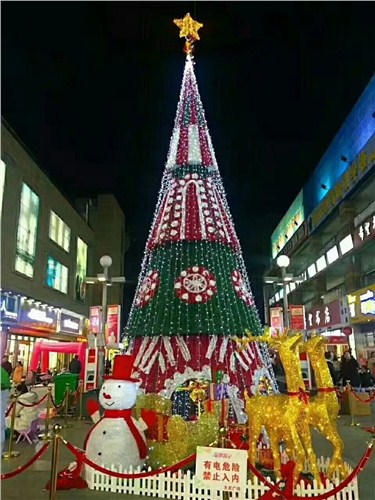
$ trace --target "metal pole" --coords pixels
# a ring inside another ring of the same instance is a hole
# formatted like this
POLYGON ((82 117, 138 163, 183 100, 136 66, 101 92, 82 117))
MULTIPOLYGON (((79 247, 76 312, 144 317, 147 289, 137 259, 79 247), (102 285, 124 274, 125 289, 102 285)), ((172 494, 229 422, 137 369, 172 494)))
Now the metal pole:
POLYGON ((48 389, 47 396, 46 415, 45 420, 45 428, 44 435, 39 436, 40 439, 45 441, 49 439, 49 424, 51 408, 51 391, 52 389, 49 385, 48 389))
POLYGON ((264 324, 270 326, 269 309, 269 300, 267 290, 267 284, 263 283, 263 291, 264 311, 264 324))
POLYGON ((68 424, 68 416, 69 402, 70 388, 68 383, 66 383, 65 400, 64 419, 64 423, 62 427, 64 428, 68 428, 73 426, 70 424, 68 424))
POLYGON ((286 283, 286 267, 281 268, 282 272, 283 290, 283 297, 284 317, 284 328, 288 330, 290 325, 289 320, 288 301, 286 283))
POLYGON ((52 457, 51 462, 50 483, 50 487, 49 500, 56 500, 57 475, 57 467, 59 447, 61 437, 60 433, 61 429, 61 425, 55 424, 53 428, 54 434, 52 445, 52 457))
MULTIPOLYGON (((13 445, 14 429, 15 420, 16 408, 18 398, 17 395, 15 395, 11 412, 10 432, 8 448, 8 451, 2 453, 2 457, 6 459, 12 458, 16 457, 20 455, 20 451, 13 451, 12 449, 13 445)), ((4 409, 1 410, 4 411, 4 409)))
POLYGON ((348 396, 348 400, 350 417, 350 421, 348 425, 353 427, 361 425, 358 423, 356 423, 354 418, 353 399, 354 397, 352 393, 352 387, 349 380, 347 381, 346 382, 346 389, 348 396))

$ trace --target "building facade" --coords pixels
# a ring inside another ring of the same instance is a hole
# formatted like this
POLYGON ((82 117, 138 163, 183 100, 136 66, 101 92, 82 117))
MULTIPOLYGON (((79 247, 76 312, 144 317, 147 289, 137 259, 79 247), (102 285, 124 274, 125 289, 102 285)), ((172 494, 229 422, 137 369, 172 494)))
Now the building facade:
MULTIPOLYGON (((100 304, 99 293, 95 288, 86 286, 85 278, 100 271, 99 260, 102 252, 112 255, 114 266, 122 269, 124 257, 121 244, 125 231, 124 216, 113 195, 99 195, 91 205, 89 215, 95 221, 112 218, 112 229, 116 237, 107 239, 107 246, 102 245, 103 235, 102 226, 96 223, 91 225, 64 196, 38 165, 30 153, 8 124, 2 119, 2 153, 0 169, 1 253, 1 351, 9 353, 11 362, 23 361, 26 374, 35 341, 41 338, 58 341, 86 341, 86 335, 90 306, 100 304)), ((115 304, 122 304, 122 287, 118 287, 110 299, 115 304)), ((67 363, 67 359, 59 359, 57 354, 50 357, 50 368, 67 363)))
POLYGON ((282 323, 284 300, 284 290, 287 295, 291 328, 304 328, 308 335, 317 332, 327 337, 328 348, 340 356, 345 349, 351 348, 356 356, 364 363, 375 349, 375 131, 375 77, 373 77, 330 145, 316 168, 271 236, 271 264, 264 277, 266 316, 271 327, 282 323), (286 270, 286 280, 282 281, 277 259, 281 254, 290 257, 290 264, 286 270))

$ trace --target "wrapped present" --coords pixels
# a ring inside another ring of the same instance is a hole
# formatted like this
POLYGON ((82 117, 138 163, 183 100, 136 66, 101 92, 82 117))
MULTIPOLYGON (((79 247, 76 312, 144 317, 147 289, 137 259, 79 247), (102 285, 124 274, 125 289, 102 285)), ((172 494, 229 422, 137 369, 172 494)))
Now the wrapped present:
POLYGON ((157 422, 145 431, 146 436, 148 439, 160 442, 168 440, 167 425, 169 420, 169 416, 164 415, 160 414, 157 414, 157 422))
POLYGON ((230 424, 228 431, 228 438, 233 446, 237 449, 241 449, 248 450, 248 430, 246 424, 230 424))
POLYGON ((220 400, 225 399, 228 397, 227 388, 227 384, 221 383, 220 384, 216 384, 215 395, 215 400, 220 400))
POLYGON ((264 468, 269 470, 273 470, 274 468, 274 463, 272 449, 263 447, 258 449, 258 460, 260 465, 264 468))

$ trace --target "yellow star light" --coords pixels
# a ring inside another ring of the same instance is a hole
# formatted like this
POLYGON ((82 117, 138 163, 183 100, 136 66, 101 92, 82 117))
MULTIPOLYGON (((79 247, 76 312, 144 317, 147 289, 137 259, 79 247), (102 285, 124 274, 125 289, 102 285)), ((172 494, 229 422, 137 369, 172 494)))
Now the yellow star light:
POLYGON ((196 40, 201 40, 198 34, 198 30, 203 27, 203 24, 196 21, 195 22, 188 12, 183 19, 174 19, 174 24, 176 24, 180 30, 180 38, 192 38, 196 40))

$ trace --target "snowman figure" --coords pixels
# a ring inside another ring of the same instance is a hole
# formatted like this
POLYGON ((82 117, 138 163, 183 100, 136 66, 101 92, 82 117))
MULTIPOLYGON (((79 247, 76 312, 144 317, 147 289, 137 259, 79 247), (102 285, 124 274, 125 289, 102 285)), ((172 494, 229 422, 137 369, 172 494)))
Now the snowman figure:
POLYGON ((117 355, 114 359, 112 375, 104 377, 104 381, 99 394, 99 404, 92 400, 88 401, 88 411, 95 424, 87 436, 85 443, 86 456, 93 462, 106 468, 122 466, 124 470, 128 470, 130 466, 134 468, 144 465, 148 452, 144 431, 155 422, 156 418, 154 412, 143 411, 139 420, 132 417, 131 410, 136 401, 137 391, 140 384, 139 379, 133 377, 132 373, 135 356, 123 355, 117 355), (102 418, 99 412, 100 406, 105 409, 102 418))

